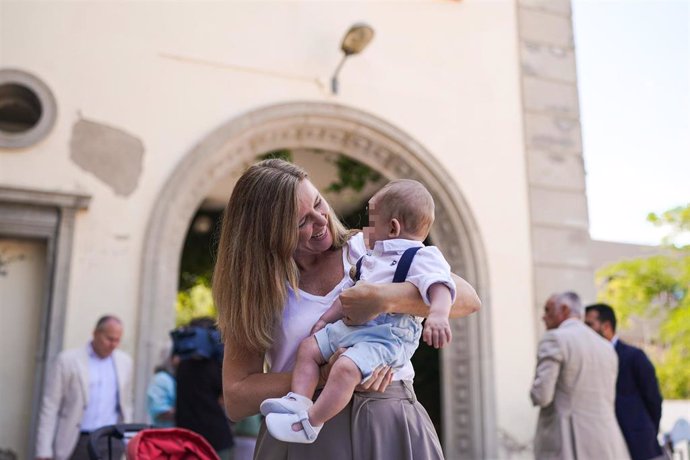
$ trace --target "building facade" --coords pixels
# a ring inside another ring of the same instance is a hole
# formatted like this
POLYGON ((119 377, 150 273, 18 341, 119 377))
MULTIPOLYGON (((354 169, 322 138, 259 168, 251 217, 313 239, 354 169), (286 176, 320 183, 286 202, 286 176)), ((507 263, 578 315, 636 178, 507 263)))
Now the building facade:
POLYGON ((523 453, 532 440, 537 413, 528 399, 543 301, 553 291, 572 289, 594 299, 570 4, 568 0, 435 1, 425 2, 56 2, 3 2, 0 14, 0 287, 3 314, 16 325, 12 346, 26 351, 3 364, 3 386, 22 396, 1 411, 0 447, 29 456, 47 362, 62 349, 85 344, 95 320, 107 311, 124 319, 123 349, 135 356, 137 416, 144 417, 144 389, 173 321, 181 249, 195 211, 221 188, 229 189, 239 174, 261 154, 280 149, 324 151, 341 154, 366 164, 388 178, 419 178, 430 188, 438 207, 432 238, 457 272, 475 286, 483 302, 482 312, 454 323, 454 342, 441 353, 443 441, 448 458, 504 458, 523 453), (340 73, 338 94, 331 93, 330 78, 341 58, 340 39, 352 24, 361 22, 372 25, 376 36, 365 51, 348 59, 340 73))

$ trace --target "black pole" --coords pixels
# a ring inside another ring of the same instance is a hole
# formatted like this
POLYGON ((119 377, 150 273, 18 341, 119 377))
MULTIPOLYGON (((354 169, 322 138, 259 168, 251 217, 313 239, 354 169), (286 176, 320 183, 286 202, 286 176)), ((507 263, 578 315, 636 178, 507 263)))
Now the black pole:
POLYGON ((338 92, 338 74, 344 64, 344 63, 348 56, 347 54, 344 54, 342 58, 335 71, 331 80, 331 84, 332 94, 337 94, 338 92))

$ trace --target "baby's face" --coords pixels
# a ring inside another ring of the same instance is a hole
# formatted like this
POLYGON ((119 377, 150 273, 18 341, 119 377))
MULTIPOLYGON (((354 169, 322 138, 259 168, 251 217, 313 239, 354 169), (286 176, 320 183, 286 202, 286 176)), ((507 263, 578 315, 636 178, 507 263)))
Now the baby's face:
POLYGON ((390 222, 385 221, 380 215, 376 208, 376 202, 375 197, 368 202, 368 211, 369 225, 363 229, 364 233, 365 241, 369 249, 373 249, 376 242, 391 238, 390 231, 391 233, 390 222))

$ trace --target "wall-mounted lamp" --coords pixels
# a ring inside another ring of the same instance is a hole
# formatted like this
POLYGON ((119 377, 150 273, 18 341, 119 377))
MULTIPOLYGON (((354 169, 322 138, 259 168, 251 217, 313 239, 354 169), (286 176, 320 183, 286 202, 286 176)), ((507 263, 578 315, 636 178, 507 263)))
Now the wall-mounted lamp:
POLYGON ((374 29, 368 25, 363 23, 357 23, 350 27, 350 28, 343 38, 341 45, 341 50, 343 51, 344 55, 337 67, 331 81, 332 94, 337 94, 338 90, 338 74, 345 61, 349 56, 360 53, 370 42, 373 38, 374 34, 374 29))

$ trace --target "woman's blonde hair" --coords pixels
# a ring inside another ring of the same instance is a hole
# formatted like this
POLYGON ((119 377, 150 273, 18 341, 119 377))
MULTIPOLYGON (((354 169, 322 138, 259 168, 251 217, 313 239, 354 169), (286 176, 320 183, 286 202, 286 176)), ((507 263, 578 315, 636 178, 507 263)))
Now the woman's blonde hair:
MULTIPOLYGON (((298 241, 298 213, 297 188, 301 181, 308 178, 306 171, 294 164, 282 160, 272 159, 262 161, 250 167, 240 178, 234 188, 224 213, 213 277, 213 295, 219 314, 219 327, 223 340, 232 344, 231 350, 242 351, 264 352, 272 345, 274 328, 280 319, 287 296, 288 283, 296 292, 298 288, 299 271, 293 257, 298 241)), ((329 228, 333 237, 333 250, 345 245, 351 233, 347 231, 329 207, 329 228)))

